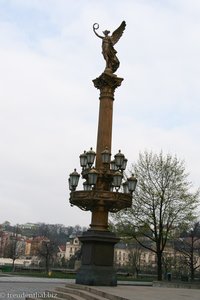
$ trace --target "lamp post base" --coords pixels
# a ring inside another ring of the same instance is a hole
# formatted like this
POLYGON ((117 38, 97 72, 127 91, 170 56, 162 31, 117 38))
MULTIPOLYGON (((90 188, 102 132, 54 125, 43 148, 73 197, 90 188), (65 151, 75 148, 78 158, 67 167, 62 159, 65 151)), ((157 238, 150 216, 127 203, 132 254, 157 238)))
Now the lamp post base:
POLYGON ((114 246, 119 240, 114 233, 107 231, 102 231, 88 230, 79 238, 82 243, 82 249, 81 266, 77 273, 76 278, 76 283, 79 284, 94 286, 117 286, 117 280, 116 273, 113 267, 114 251, 114 246))
POLYGON ((96 266, 82 266, 78 272, 76 278, 76 284, 79 284, 93 286, 117 286, 117 278, 115 273, 112 267, 96 266))

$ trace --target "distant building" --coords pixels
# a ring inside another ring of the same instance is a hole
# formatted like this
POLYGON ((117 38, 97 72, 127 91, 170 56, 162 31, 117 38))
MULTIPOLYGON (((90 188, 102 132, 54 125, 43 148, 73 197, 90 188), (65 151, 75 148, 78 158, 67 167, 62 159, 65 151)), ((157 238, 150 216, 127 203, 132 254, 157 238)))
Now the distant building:
POLYGON ((81 246, 81 244, 78 238, 79 237, 74 237, 76 238, 71 238, 69 242, 66 243, 65 255, 65 259, 68 260, 79 250, 80 250, 81 246))
MULTIPOLYGON (((22 267, 27 267, 31 265, 32 261, 29 259, 16 259, 15 262, 15 266, 22 267)), ((6 266, 4 265, 11 266, 12 266, 13 262, 14 261, 10 258, 0 258, 0 266, 6 266)))
POLYGON ((125 268, 130 267, 128 268, 138 269, 142 268, 144 269, 149 266, 153 267, 152 268, 156 267, 156 256, 154 252, 152 252, 136 243, 128 244, 124 242, 120 242, 115 245, 114 252, 114 263, 117 268, 125 268))
POLYGON ((9 244, 10 240, 11 233, 9 232, 5 232, 7 231, 0 230, 0 257, 4 257, 6 254, 7 248, 9 244))
POLYGON ((61 245, 59 246, 58 247, 58 251, 57 255, 60 261, 61 260, 64 258, 65 260, 66 249, 66 245, 61 245))
POLYGON ((25 251, 25 255, 28 256, 36 256, 38 255, 38 251, 40 248, 42 244, 42 242, 47 241, 49 241, 49 239, 43 236, 37 236, 39 237, 31 238, 26 240, 25 251))
POLYGON ((29 238, 31 239, 27 239, 25 243, 25 256, 31 256, 31 245, 33 238, 29 238))
POLYGON ((24 229, 30 229, 30 230, 38 228, 38 224, 32 223, 26 223, 24 224, 18 225, 19 228, 24 229))
POLYGON ((127 244, 125 243, 120 242, 115 245, 114 252, 114 263, 115 265, 120 267, 127 266, 127 265, 129 262, 129 249, 127 248, 127 244))

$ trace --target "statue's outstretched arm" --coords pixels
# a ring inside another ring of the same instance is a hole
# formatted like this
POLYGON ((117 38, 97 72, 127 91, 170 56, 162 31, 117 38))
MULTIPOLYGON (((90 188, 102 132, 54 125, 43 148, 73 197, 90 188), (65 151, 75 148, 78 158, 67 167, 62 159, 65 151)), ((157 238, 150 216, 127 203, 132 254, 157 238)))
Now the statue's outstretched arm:
POLYGON ((96 31, 99 27, 99 24, 98 23, 94 23, 93 26, 93 30, 97 37, 101 38, 102 40, 104 37, 99 35, 96 31))

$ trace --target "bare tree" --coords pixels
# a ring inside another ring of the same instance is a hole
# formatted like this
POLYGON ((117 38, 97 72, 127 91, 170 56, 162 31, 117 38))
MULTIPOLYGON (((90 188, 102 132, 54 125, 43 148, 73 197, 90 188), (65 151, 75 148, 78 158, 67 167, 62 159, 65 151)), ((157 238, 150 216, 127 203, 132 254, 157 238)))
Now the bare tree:
POLYGON ((200 259, 200 223, 198 222, 194 222, 188 230, 182 232, 180 236, 175 242, 175 249, 180 252, 183 256, 183 260, 188 267, 190 271, 190 276, 191 280, 194 280, 195 275, 195 271, 199 268, 200 268, 199 257, 200 259))
POLYGON ((20 255, 20 253, 18 245, 18 240, 20 231, 18 226, 17 226, 13 228, 13 233, 10 235, 9 240, 5 247, 4 252, 4 256, 12 259, 12 270, 14 273, 15 269, 15 261, 20 255))
POLYGON ((128 244, 129 254, 129 262, 131 270, 131 271, 137 279, 140 271, 141 259, 142 248, 140 244, 139 245, 136 241, 134 242, 130 242, 132 243, 128 244))
POLYGON ((50 267, 52 263, 54 258, 55 258, 58 251, 58 247, 57 246, 54 242, 49 240, 50 239, 47 239, 43 240, 40 246, 37 251, 38 256, 42 258, 43 259, 45 263, 45 267, 46 273, 49 273, 50 271, 50 267))
POLYGON ((140 153, 138 161, 133 167, 133 171, 138 179, 138 184, 133 196, 133 204, 131 208, 122 211, 114 216, 117 228, 120 234, 133 237, 144 247, 155 253, 157 257, 157 279, 162 281, 162 256, 168 239, 176 226, 185 220, 190 221, 193 217, 193 213, 199 201, 199 190, 195 192, 190 191, 192 185, 188 180, 188 176, 185 172, 184 162, 178 160, 176 156, 174 158, 169 154, 164 156, 162 152, 158 155, 151 152, 140 153))

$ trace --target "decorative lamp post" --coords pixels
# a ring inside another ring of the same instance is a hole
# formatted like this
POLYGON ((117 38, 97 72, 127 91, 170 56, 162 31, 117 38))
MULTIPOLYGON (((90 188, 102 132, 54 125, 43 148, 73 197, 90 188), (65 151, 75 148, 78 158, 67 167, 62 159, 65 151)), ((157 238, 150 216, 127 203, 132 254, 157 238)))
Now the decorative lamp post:
POLYGON ((122 166, 125 158, 124 154, 121 153, 121 150, 119 150, 119 151, 115 156, 115 163, 117 167, 117 168, 121 169, 122 166))
POLYGON ((117 171, 113 174, 113 185, 115 188, 117 192, 119 189, 120 189, 122 181, 123 176, 121 172, 117 171))
POLYGON ((102 163, 105 164, 109 164, 111 159, 111 154, 107 147, 106 148, 105 150, 101 152, 102 159, 102 163))
POLYGON ((108 230, 108 213, 119 211, 132 205, 132 193, 135 189, 137 181, 135 177, 131 176, 128 180, 122 183, 123 177, 123 172, 126 168, 127 160, 120 150, 111 161, 112 127, 113 106, 115 89, 120 86, 123 79, 118 77, 114 73, 119 66, 119 61, 113 50, 113 45, 116 44, 125 29, 126 23, 123 21, 119 27, 113 32, 112 36, 109 36, 109 31, 104 31, 104 36, 100 36, 96 31, 100 26, 96 23, 92 26, 96 35, 102 39, 102 49, 104 57, 106 61, 106 67, 103 73, 97 78, 93 80, 94 86, 100 90, 99 117, 97 137, 96 153, 91 149, 80 155, 80 164, 82 168, 82 178, 85 180, 83 184, 83 190, 76 190, 78 184, 79 174, 75 171, 70 174, 69 185, 71 191, 70 196, 70 203, 77 206, 83 210, 88 210, 92 213, 90 228, 79 238, 82 243, 82 249, 81 266, 77 273, 76 280, 76 284, 93 285, 113 286, 117 285, 116 274, 113 267, 114 251, 114 246, 119 240, 116 235, 108 230))
POLYGON ((122 172, 123 171, 126 169, 127 163, 128 160, 125 158, 124 157, 123 162, 121 168, 122 172))
POLYGON ((123 192, 125 193, 129 193, 128 185, 127 181, 122 184, 123 188, 123 192))
POLYGON ((79 156, 80 160, 80 164, 83 169, 87 166, 87 158, 86 151, 84 151, 84 153, 79 156))
POLYGON ((91 147, 90 150, 86 152, 87 162, 87 163, 89 167, 90 168, 91 168, 94 162, 96 154, 92 149, 91 147))
POLYGON ((88 184, 91 186, 95 186, 97 182, 98 174, 98 172, 94 169, 96 168, 92 168, 88 173, 88 184))
POLYGON ((69 182, 69 186, 70 190, 75 191, 79 181, 80 173, 79 175, 77 171, 76 170, 76 169, 73 170, 75 171, 70 174, 69 182))
POLYGON ((129 193, 130 192, 131 194, 134 190, 135 191, 136 186, 137 184, 137 180, 135 176, 134 175, 133 173, 131 177, 127 179, 129 193))
POLYGON ((83 184, 83 187, 84 191, 88 191, 91 190, 91 186, 86 180, 83 184))
POLYGON ((110 164, 110 169, 113 171, 117 171, 118 169, 118 167, 116 165, 115 160, 112 160, 110 164))

